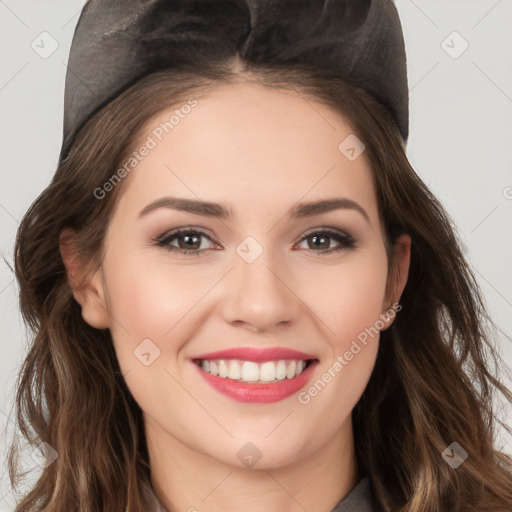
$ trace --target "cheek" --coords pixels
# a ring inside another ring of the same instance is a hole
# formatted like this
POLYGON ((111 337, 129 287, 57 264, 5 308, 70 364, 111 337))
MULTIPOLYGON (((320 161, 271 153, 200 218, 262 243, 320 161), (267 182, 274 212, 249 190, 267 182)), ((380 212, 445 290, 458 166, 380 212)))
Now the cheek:
MULTIPOLYGON (((382 308, 385 294, 387 275, 387 260, 385 252, 376 249, 373 253, 352 259, 349 264, 322 270, 316 277, 317 291, 314 296, 310 294, 310 300, 320 320, 325 340, 317 381, 299 397, 299 402, 304 405, 315 403, 307 410, 330 410, 331 415, 341 422, 356 404, 363 392, 371 375, 378 351, 380 330, 383 326, 380 315, 384 312, 382 308)), ((333 431, 339 426, 338 421, 324 427, 333 431)))
POLYGON ((128 367, 133 364, 133 353, 143 341, 149 339, 160 350, 162 355, 170 340, 174 339, 181 326, 180 321, 191 311, 211 285, 202 284, 198 272, 192 272, 191 267, 185 272, 176 266, 152 265, 145 261, 143 255, 139 257, 118 257, 111 255, 110 259, 105 261, 104 266, 109 299, 109 308, 112 320, 110 329, 121 366, 128 367))
POLYGON ((342 349, 367 328, 374 326, 382 312, 386 286, 387 274, 387 260, 384 250, 377 250, 355 256, 338 265, 320 267, 315 271, 309 268, 306 274, 311 278, 302 282, 301 294, 305 301, 314 313, 325 335, 336 349, 342 349))
POLYGON ((386 273, 384 268, 375 261, 358 267, 340 279, 340 297, 336 300, 333 296, 333 303, 335 300, 335 307, 331 313, 336 326, 336 331, 344 341, 357 337, 361 331, 375 324, 380 314, 384 297, 386 281, 386 273))

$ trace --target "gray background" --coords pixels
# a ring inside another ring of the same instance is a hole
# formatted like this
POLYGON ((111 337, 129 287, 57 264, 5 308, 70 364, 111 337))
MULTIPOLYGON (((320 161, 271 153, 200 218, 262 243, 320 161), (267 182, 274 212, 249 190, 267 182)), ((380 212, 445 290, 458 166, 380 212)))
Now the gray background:
MULTIPOLYGON (((407 51, 410 98, 410 129, 408 156, 414 168, 445 206, 456 224, 494 320, 499 328, 501 354, 510 366, 512 359, 512 80, 512 2, 508 0, 413 0, 400 0, 396 2, 402 23, 407 51)), ((0 0, 0 99, 1 183, 0 192, 1 252, 12 263, 13 246, 19 221, 31 203, 48 184, 56 168, 62 137, 63 96, 66 67, 72 35, 84 2, 65 0, 0 0), (52 50, 52 45, 59 45, 50 56, 43 53, 52 50)), ((17 304, 17 284, 7 265, 0 261, 1 358, 0 362, 0 459, 3 463, 6 445, 13 431, 10 419, 15 375, 27 346, 26 334, 17 304)), ((13 500, 4 465, 0 471, 0 512, 13 510, 13 500)), ((496 445, 512 455, 512 438, 501 430, 496 445)), ((512 414, 500 401, 497 412, 512 425, 512 414)))

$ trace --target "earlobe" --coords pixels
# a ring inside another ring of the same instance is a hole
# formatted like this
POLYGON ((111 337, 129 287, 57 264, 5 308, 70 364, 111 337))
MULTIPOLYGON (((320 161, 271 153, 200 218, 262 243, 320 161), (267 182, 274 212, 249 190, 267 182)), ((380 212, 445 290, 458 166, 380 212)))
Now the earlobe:
POLYGON ((86 264, 87 263, 77 250, 75 237, 76 233, 70 228, 65 228, 61 233, 59 239, 59 246, 60 252, 66 271, 67 279, 76 301, 80 304, 83 318, 89 325, 98 329, 104 329, 109 327, 109 317, 106 303, 101 275, 99 271, 95 272, 92 276, 87 275, 86 264))
POLYGON ((393 259, 386 287, 385 304, 382 306, 385 308, 384 315, 390 320, 386 320, 386 329, 393 323, 396 313, 393 309, 393 305, 398 304, 407 282, 410 264, 411 248, 412 242, 410 236, 406 234, 402 234, 396 241, 393 247, 393 259))

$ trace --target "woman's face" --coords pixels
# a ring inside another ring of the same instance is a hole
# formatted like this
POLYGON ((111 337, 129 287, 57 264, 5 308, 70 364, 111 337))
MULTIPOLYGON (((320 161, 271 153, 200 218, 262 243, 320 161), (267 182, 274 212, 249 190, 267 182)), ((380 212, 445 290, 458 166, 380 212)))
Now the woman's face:
MULTIPOLYGON (((132 394, 144 413, 148 439, 174 443, 235 466, 277 467, 293 463, 336 440, 351 438, 351 413, 370 379, 378 348, 378 329, 391 325, 383 316, 399 296, 405 283, 388 278, 388 265, 371 172, 366 158, 346 121, 327 107, 290 91, 272 90, 249 82, 217 88, 206 97, 196 97, 194 107, 180 110, 179 121, 162 129, 178 106, 161 113, 148 123, 140 140, 138 162, 126 178, 106 236, 103 266, 93 279, 81 308, 85 319, 96 326, 110 328, 121 370, 132 394), (339 201, 337 207, 311 206, 326 200, 339 201), (199 206, 203 201, 220 206, 199 206)), ((404 278, 407 274, 408 250, 398 257, 404 278)))

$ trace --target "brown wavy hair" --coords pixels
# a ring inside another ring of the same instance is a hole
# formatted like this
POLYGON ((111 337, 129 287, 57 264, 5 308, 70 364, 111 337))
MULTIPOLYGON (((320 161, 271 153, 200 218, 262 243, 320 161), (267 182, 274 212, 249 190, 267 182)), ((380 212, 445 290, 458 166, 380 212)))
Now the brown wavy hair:
POLYGON ((357 460, 362 473, 369 476, 374 497, 385 512, 504 512, 512 510, 512 458, 494 448, 495 423, 508 428, 494 413, 493 400, 499 392, 511 403, 512 394, 498 377, 500 357, 496 345, 496 330, 487 314, 478 284, 461 250, 455 227, 444 209, 411 167, 398 128, 388 111, 363 90, 325 71, 295 64, 288 66, 245 62, 237 57, 220 62, 205 62, 190 70, 156 72, 142 79, 93 115, 79 132, 68 157, 58 167, 51 182, 30 207, 19 226, 15 246, 15 271, 20 291, 20 309, 33 337, 16 384, 16 419, 20 432, 9 450, 9 473, 13 486, 27 473, 18 471, 21 436, 33 447, 47 442, 58 454, 58 459, 43 469, 38 479, 18 503, 15 512, 141 512, 149 510, 151 489, 150 468, 141 411, 121 376, 109 330, 94 329, 82 319, 80 307, 74 299, 59 250, 59 235, 66 226, 75 230, 78 251, 93 271, 101 265, 105 232, 114 207, 128 176, 101 200, 94 198, 94 190, 109 180, 144 134, 141 130, 150 118, 166 108, 206 95, 215 88, 242 80, 294 91, 308 101, 320 102, 344 116, 364 144, 373 174, 388 252, 399 235, 406 232, 412 239, 410 274, 400 302, 403 307, 390 328, 382 332, 376 365, 364 393, 352 412, 357 460), (440 454, 455 440, 470 455, 456 470, 446 463, 440 454))

